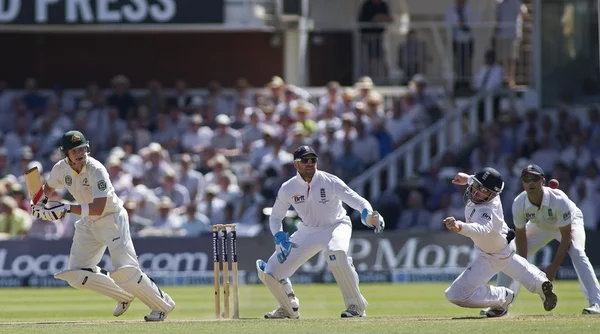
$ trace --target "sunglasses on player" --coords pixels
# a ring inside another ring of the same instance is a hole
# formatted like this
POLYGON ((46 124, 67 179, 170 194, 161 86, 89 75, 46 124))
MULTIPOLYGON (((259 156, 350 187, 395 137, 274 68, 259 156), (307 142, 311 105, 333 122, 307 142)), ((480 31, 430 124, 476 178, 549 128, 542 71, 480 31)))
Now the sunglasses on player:
POLYGON ((523 176, 521 179, 523 183, 533 183, 537 182, 541 180, 541 176, 537 175, 528 174, 528 175, 523 176))
POLYGON ((300 161, 301 163, 306 164, 310 162, 314 164, 316 164, 318 160, 318 158, 316 157, 307 157, 309 158, 304 158, 296 159, 296 161, 300 161))

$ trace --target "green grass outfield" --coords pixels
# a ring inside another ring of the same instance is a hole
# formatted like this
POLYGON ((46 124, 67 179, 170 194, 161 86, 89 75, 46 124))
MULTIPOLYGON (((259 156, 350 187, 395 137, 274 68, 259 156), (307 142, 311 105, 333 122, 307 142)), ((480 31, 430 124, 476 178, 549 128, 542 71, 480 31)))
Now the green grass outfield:
POLYGON ((111 316, 115 303, 106 297, 91 292, 66 288, 47 289, 27 288, 12 288, 0 289, 0 333, 196 333, 200 332, 221 333, 383 333, 522 333, 526 332, 553 333, 600 333, 600 316, 581 316, 582 309, 588 306, 576 281, 558 281, 555 285, 559 300, 557 308, 551 312, 544 311, 539 297, 523 289, 509 316, 497 319, 486 319, 478 316, 479 310, 461 308, 446 302, 443 291, 449 284, 365 284, 360 287, 369 302, 368 317, 360 319, 340 319, 339 315, 344 307, 337 285, 296 285, 295 290, 301 301, 301 320, 263 320, 263 313, 275 308, 275 301, 263 285, 240 286, 240 313, 242 320, 214 320, 214 303, 212 286, 164 287, 177 303, 177 307, 164 323, 144 323, 143 316, 149 312, 141 302, 136 301, 125 314, 118 318, 111 316))

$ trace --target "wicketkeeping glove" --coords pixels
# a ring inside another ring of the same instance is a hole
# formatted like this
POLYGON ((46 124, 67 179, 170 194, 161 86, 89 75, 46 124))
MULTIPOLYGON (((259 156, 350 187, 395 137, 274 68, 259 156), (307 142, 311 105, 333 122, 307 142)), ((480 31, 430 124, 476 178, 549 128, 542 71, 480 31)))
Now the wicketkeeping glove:
POLYGON ((361 213, 361 221, 366 227, 374 228, 374 232, 378 234, 383 232, 385 226, 385 222, 382 216, 376 211, 371 212, 367 209, 363 209, 361 213))
POLYGON ((49 201, 46 206, 40 204, 32 206, 32 215, 37 218, 48 221, 58 220, 64 218, 67 213, 70 212, 71 208, 69 204, 61 203, 62 202, 49 201))
POLYGON ((289 241, 288 235, 282 231, 278 231, 274 236, 274 240, 276 247, 277 258, 279 263, 284 263, 293 248, 297 248, 297 245, 289 241))

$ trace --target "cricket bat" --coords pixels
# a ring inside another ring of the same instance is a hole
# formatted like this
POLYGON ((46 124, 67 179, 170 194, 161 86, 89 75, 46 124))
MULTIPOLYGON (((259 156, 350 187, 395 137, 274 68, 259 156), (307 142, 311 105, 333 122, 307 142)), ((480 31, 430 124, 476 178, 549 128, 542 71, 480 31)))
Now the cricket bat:
POLYGON ((38 204, 38 202, 42 199, 43 195, 43 190, 41 178, 39 171, 37 167, 33 167, 24 174, 26 183, 30 197, 34 205, 38 204))

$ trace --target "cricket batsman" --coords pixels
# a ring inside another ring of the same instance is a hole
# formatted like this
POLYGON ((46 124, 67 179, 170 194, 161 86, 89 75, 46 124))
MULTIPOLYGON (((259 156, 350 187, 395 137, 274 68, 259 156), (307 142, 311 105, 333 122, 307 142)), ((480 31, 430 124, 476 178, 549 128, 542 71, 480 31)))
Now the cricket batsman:
POLYGON ((90 148, 89 143, 80 131, 68 131, 61 137, 59 149, 65 157, 54 165, 44 186, 44 199, 39 204, 32 207, 32 215, 37 218, 50 221, 63 218, 67 213, 79 214, 82 218, 75 223, 75 230, 67 270, 55 274, 55 278, 67 281, 73 288, 90 290, 112 298, 118 302, 113 315, 118 317, 126 311, 136 297, 151 309, 151 313, 143 318, 147 321, 163 321, 176 305, 172 298, 160 289, 140 268, 130 234, 128 213, 123 206, 123 201, 117 197, 106 168, 98 161, 90 156, 90 148), (55 190, 63 187, 71 194, 78 204, 69 204, 47 200, 55 190), (109 251, 113 267, 117 269, 110 273, 97 266, 107 247, 109 251))

